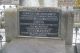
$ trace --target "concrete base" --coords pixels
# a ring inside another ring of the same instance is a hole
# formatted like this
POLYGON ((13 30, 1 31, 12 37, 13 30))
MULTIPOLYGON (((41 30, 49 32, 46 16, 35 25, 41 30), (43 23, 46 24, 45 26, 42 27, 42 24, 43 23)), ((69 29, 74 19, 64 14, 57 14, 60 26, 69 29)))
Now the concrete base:
POLYGON ((3 49, 3 53, 66 53, 66 50, 67 52, 68 53, 73 53, 73 50, 69 51, 68 50, 73 49, 70 47, 68 45, 66 49, 65 42, 66 41, 60 40, 46 39, 34 39, 36 38, 32 39, 28 39, 24 38, 26 39, 17 39, 13 41, 6 45, 3 49), (70 48, 71 49, 69 49, 69 48, 70 48))
POLYGON ((77 43, 76 47, 77 45, 77 52, 80 53, 80 43, 77 43))

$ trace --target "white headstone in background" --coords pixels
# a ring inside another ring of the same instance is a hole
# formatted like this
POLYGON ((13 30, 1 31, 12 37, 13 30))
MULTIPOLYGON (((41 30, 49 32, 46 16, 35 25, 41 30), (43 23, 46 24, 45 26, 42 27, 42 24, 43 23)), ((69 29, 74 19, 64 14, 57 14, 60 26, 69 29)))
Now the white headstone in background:
POLYGON ((9 5, 14 4, 14 5, 17 4, 15 5, 19 4, 19 0, 1 0, 3 1, 0 0, 1 4, 9 5))
POLYGON ((58 0, 44 0, 44 7, 58 7, 58 0))
POLYGON ((19 4, 19 0, 12 0, 12 4, 18 5, 19 4))
POLYGON ((37 0, 20 0, 20 4, 21 6, 32 7, 39 7, 39 1, 37 0))

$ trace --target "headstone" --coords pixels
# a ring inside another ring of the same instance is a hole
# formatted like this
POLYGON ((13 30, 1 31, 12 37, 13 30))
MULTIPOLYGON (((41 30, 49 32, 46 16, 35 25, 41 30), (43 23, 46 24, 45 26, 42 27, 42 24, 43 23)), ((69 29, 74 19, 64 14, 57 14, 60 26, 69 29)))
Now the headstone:
POLYGON ((58 32, 59 24, 60 12, 55 12, 52 10, 46 9, 48 10, 44 9, 38 9, 40 10, 28 11, 19 11, 19 15, 20 29, 20 34, 24 36, 36 36, 49 37, 58 37, 58 32))

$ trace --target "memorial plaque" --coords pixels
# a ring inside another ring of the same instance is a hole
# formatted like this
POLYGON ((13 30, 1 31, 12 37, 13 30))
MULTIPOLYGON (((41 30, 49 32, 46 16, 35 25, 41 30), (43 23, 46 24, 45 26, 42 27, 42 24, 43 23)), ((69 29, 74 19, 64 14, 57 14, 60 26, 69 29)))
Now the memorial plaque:
POLYGON ((58 37, 59 21, 60 15, 60 13, 59 12, 49 11, 51 12, 44 10, 46 11, 40 11, 37 10, 33 11, 19 11, 19 17, 20 31, 20 35, 23 36, 35 36, 48 37, 58 37))

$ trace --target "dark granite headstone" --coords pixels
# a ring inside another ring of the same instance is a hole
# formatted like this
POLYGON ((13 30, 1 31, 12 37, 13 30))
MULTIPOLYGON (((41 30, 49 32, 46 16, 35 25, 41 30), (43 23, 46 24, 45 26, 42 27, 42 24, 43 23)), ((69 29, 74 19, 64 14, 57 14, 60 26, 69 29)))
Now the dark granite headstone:
POLYGON ((36 36, 49 37, 58 37, 59 21, 60 15, 60 12, 56 12, 52 11, 49 12, 48 10, 41 11, 40 9, 39 11, 37 10, 33 11, 19 11, 19 15, 20 29, 20 35, 25 36, 36 36))

